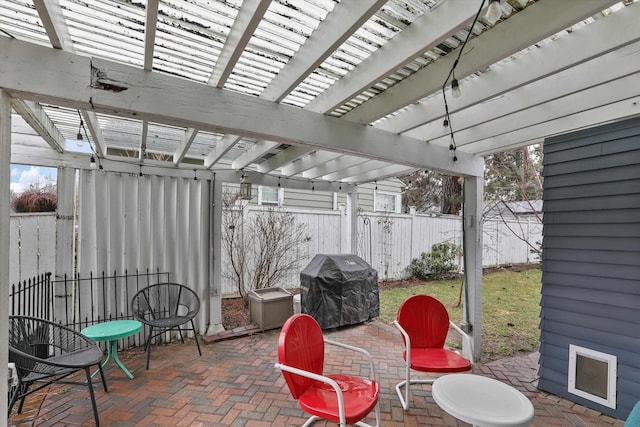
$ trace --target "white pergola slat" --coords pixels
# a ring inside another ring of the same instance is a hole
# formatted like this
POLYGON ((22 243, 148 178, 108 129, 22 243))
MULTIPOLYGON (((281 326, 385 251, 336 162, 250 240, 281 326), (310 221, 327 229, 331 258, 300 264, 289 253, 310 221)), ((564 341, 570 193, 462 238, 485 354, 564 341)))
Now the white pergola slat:
MULTIPOLYGON (((616 2, 611 0, 564 0, 560 2, 553 0, 541 0, 492 29, 470 40, 456 69, 455 75, 459 80, 473 73, 485 70, 493 64, 513 54, 594 14, 616 2), (521 31, 524 27, 528 31, 521 31)), ((423 98, 439 90, 444 85, 444 79, 458 56, 453 52, 414 74, 365 104, 345 115, 345 119, 360 123, 371 123, 423 98)))
POLYGON ((619 119, 623 117, 630 117, 640 115, 640 97, 636 89, 636 95, 617 102, 562 117, 546 122, 541 122, 527 128, 523 128, 486 139, 473 142, 467 145, 473 147, 474 151, 487 155, 509 149, 515 149, 527 145, 542 143, 547 136, 558 135, 576 130, 595 126, 619 119))
POLYGON ((24 101, 17 99, 12 99, 12 108, 17 111, 28 124, 55 150, 60 153, 64 152, 65 141, 64 138, 39 104, 31 101, 24 101))
MULTIPOLYGON (((457 132, 456 141, 460 148, 478 141, 532 127, 540 123, 545 123, 562 118, 566 118, 598 107, 602 105, 607 105, 640 95, 640 69, 638 72, 603 85, 598 86, 512 113, 457 132)), ((449 136, 442 136, 431 141, 431 143, 442 145, 448 144, 449 136)))
POLYGON ((306 171, 323 163, 328 162, 340 156, 340 154, 336 152, 320 152, 316 151, 293 163, 282 168, 282 174, 285 176, 292 176, 306 171))
POLYGON ((303 172, 302 174, 305 178, 312 179, 317 179, 331 173, 335 173, 366 162, 368 161, 366 158, 350 156, 343 156, 316 166, 303 172))
POLYGON ((385 4, 387 0, 360 0, 356 2, 343 2, 335 6, 334 10, 305 43, 297 53, 265 89, 260 96, 264 99, 279 102, 307 76, 313 71, 341 44, 381 7, 385 4))
MULTIPOLYGON (((637 60, 634 56, 634 52, 640 51, 640 43, 636 43, 593 59, 591 63, 581 64, 518 88, 504 94, 466 108, 459 109, 450 115, 451 120, 455 125, 456 131, 461 131, 524 109, 556 99, 564 97, 600 84, 611 82, 637 72, 637 60)), ((441 117, 424 125, 403 133, 404 135, 431 141, 446 134, 447 130, 442 125, 441 117)), ((473 79, 468 85, 475 86, 477 82, 473 79)), ((452 106, 459 104, 454 100, 452 106)))
POLYGON ((144 69, 149 71, 152 70, 153 64, 153 56, 155 48, 155 43, 159 5, 159 0, 147 0, 146 19, 145 23, 144 46, 144 69))
POLYGON ((282 151, 279 153, 262 162, 257 166, 257 170, 262 173, 268 173, 280 168, 300 158, 309 153, 309 149, 301 146, 295 146, 282 151))
POLYGON ((34 0, 34 4, 46 31, 53 48, 59 49, 71 52, 75 51, 59 2, 55 0, 34 0))
POLYGON ((475 12, 465 0, 446 1, 430 13, 424 15, 405 30, 364 61, 354 70, 308 104, 305 108, 314 111, 324 113, 331 111, 393 72, 397 69, 440 43, 472 20, 475 12))
MULTIPOLYGON (((586 64, 582 69, 587 75, 587 79, 601 79, 599 69, 591 70, 591 66, 598 62, 586 63, 639 40, 640 35, 636 29, 637 23, 640 19, 640 5, 636 4, 627 7, 624 14, 613 14, 557 39, 497 68, 483 74, 478 78, 465 81, 461 88, 464 95, 457 99, 449 98, 451 112, 455 112, 535 82, 581 64, 586 64)), ((426 123, 437 120, 440 124, 443 117, 442 98, 432 97, 376 125, 376 127, 394 132, 404 132, 426 123)), ((414 134, 407 132, 408 135, 420 138, 425 137, 418 132, 414 134)), ((553 90, 553 84, 549 85, 545 81, 544 86, 552 86, 546 91, 553 90)), ((639 67, 636 61, 633 66, 639 67)))

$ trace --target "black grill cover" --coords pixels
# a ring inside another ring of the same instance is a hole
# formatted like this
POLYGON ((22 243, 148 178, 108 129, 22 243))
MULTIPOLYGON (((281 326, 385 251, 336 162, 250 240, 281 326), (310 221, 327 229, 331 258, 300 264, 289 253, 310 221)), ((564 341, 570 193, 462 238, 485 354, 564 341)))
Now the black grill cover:
POLYGON ((300 274, 301 291, 300 296, 301 312, 313 316, 323 329, 332 328, 364 322, 379 315, 379 295, 377 271, 371 267, 362 259, 356 255, 331 255, 317 254, 300 274))

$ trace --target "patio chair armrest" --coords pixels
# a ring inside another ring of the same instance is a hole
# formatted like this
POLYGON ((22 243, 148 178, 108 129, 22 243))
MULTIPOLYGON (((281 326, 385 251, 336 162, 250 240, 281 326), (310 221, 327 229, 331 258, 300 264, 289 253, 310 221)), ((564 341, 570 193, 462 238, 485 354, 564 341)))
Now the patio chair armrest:
POLYGON ((473 353, 473 346, 470 338, 468 334, 463 331, 460 327, 450 320, 449 322, 451 327, 455 330, 462 336, 463 342, 465 342, 469 349, 469 358, 472 365, 474 364, 473 353))
POLYGON ((371 355, 368 351, 362 348, 357 347, 328 339, 325 339, 325 343, 328 344, 362 354, 366 357, 369 363, 370 369, 370 379, 375 381, 375 370, 373 357, 371 355))
POLYGON ((399 330, 401 333, 404 339, 405 348, 407 364, 411 359, 411 342, 410 338, 408 334, 396 319, 395 321, 394 319, 393 323, 399 330))
POLYGON ((325 383, 332 387, 336 393, 338 402, 338 407, 341 425, 346 425, 346 419, 343 394, 339 386, 336 381, 328 377, 279 363, 275 363, 275 368, 312 379, 325 383))

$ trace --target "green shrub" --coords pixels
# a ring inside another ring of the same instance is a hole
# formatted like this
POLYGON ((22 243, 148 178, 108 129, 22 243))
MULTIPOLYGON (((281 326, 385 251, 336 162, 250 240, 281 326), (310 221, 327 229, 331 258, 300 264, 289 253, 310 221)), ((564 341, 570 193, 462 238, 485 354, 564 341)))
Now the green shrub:
POLYGON ((444 277, 449 273, 457 269, 455 259, 459 252, 459 246, 448 242, 442 242, 433 245, 430 253, 423 252, 419 258, 414 258, 409 265, 409 269, 413 277, 420 279, 440 279, 444 277))

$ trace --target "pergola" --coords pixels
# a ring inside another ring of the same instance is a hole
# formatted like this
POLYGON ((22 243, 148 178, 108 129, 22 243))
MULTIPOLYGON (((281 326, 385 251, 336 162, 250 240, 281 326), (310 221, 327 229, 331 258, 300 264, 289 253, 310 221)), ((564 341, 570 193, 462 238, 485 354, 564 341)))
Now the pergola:
MULTIPOLYGON (((480 343, 481 271, 481 210, 483 179, 483 156, 543 142, 545 138, 638 114, 640 61, 637 24, 640 20, 638 0, 511 0, 499 2, 500 16, 495 23, 484 14, 491 1, 449 0, 241 0, 3 0, 0 12, 0 187, 9 188, 10 162, 89 169, 92 159, 106 170, 188 177, 218 175, 223 181, 238 182, 245 176, 259 184, 354 193, 356 185, 425 168, 464 177, 468 310, 476 344, 480 343), (75 141, 79 132, 92 151, 83 154, 68 149, 68 141, 75 141), (456 98, 450 88, 455 79, 463 93, 456 98)), ((0 247, 8 248, 8 197, 0 198, 0 247)), ((8 256, 0 263, 0 283, 8 282, 8 256)), ((0 320, 7 317, 5 306, 0 312, 0 320)))

